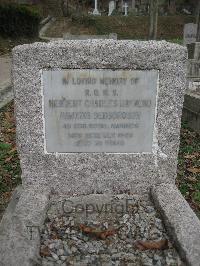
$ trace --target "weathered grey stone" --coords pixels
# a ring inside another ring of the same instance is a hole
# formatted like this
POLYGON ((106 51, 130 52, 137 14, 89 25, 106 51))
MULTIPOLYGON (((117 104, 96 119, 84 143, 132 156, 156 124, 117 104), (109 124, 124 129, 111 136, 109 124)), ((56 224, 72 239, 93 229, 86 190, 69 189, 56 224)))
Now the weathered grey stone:
POLYGON ((79 35, 75 35, 68 33, 64 33, 63 36, 63 40, 84 40, 99 39, 110 39, 117 40, 117 34, 115 33, 111 33, 108 35, 85 35, 83 34, 79 35))
POLYGON ((53 188, 56 192, 70 195, 108 192, 112 193, 132 191, 141 193, 148 190, 151 185, 163 182, 174 183, 176 175, 177 155, 179 143, 179 133, 184 92, 185 88, 185 76, 186 48, 163 41, 159 42, 152 41, 148 42, 131 41, 95 40, 85 41, 65 41, 18 46, 13 52, 13 76, 15 92, 17 128, 17 141, 20 154, 24 188, 29 188, 33 185, 42 189, 53 188), (153 137, 153 148, 151 153, 119 153, 115 154, 101 153, 65 153, 45 154, 44 149, 44 127, 42 97, 41 69, 66 69, 135 69, 146 70, 159 69, 159 86, 157 98, 157 111, 153 137))
POLYGON ((22 266, 37 265, 40 261, 39 253, 40 245, 40 228, 43 224, 48 203, 49 198, 47 192, 42 194, 37 191, 32 187, 31 190, 24 191, 19 189, 15 192, 11 201, 7 209, 5 214, 2 219, 0 226, 0 266, 15 266, 22 266))
POLYGON ((0 108, 1 108, 13 99, 13 89, 11 85, 11 60, 10 55, 6 54, 7 55, 0 56, 0 108))
POLYGON ((190 59, 189 61, 188 59, 188 65, 187 76, 189 79, 200 78, 200 62, 198 60, 194 59, 190 59))
POLYGON ((191 44, 189 43, 194 43, 196 40, 197 28, 197 24, 192 23, 188 23, 184 25, 184 45, 191 44))
POLYGON ((199 60, 200 58, 200 42, 194 42, 196 43, 192 43, 187 45, 188 53, 188 59, 194 59, 199 60))
POLYGON ((151 192, 155 204, 161 213, 163 217, 163 221, 166 226, 171 237, 174 241, 182 257, 188 265, 199 266, 200 252, 200 222, 198 218, 192 210, 181 194, 175 186, 170 184, 163 184, 154 187, 151 192))

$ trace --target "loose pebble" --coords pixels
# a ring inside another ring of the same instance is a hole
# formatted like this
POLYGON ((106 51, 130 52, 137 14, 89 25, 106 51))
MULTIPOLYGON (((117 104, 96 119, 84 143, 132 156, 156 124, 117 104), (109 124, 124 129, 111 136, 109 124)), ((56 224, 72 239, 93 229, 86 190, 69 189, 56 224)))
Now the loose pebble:
POLYGON ((161 219, 159 215, 150 201, 139 199, 129 195, 111 196, 111 205, 119 206, 128 198, 132 204, 127 209, 120 213, 118 208, 114 208, 100 213, 88 212, 86 216, 83 212, 73 212, 74 216, 57 215, 56 209, 48 214, 48 219, 46 219, 43 230, 41 232, 41 251, 48 247, 51 255, 46 256, 41 253, 43 266, 52 265, 64 265, 85 266, 89 265, 102 266, 120 266, 124 265, 131 266, 137 265, 150 266, 170 266, 174 265, 181 266, 182 264, 179 256, 171 243, 169 241, 169 248, 164 250, 148 250, 142 251, 137 249, 135 243, 139 240, 147 241, 145 240, 158 241, 164 239, 168 239, 166 232, 161 219), (86 226, 96 232, 114 232, 104 238, 98 237, 96 233, 87 234, 79 228, 81 224, 86 226))

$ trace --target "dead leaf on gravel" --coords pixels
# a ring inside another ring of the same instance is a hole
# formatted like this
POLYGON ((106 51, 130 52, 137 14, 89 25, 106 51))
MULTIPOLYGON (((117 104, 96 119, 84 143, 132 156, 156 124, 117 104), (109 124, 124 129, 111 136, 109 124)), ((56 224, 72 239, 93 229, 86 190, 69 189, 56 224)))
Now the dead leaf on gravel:
POLYGON ((138 240, 135 245, 137 249, 139 249, 141 251, 150 249, 151 250, 161 250, 168 249, 169 245, 168 247, 168 240, 166 239, 162 239, 164 240, 154 241, 146 241, 138 240))
POLYGON ((50 251, 48 247, 49 246, 46 246, 40 250, 40 255, 43 257, 50 256, 50 251))
POLYGON ((54 231, 51 236, 51 240, 52 239, 54 240, 59 239, 59 237, 54 231))
POLYGON ((192 173, 197 174, 195 173, 200 173, 200 168, 190 167, 192 168, 188 168, 187 170, 192 173))
POLYGON ((105 240, 107 237, 112 236, 117 233, 118 229, 105 230, 101 231, 91 227, 87 226, 83 225, 85 224, 80 224, 79 227, 83 233, 90 234, 88 235, 94 236, 100 239, 105 240))

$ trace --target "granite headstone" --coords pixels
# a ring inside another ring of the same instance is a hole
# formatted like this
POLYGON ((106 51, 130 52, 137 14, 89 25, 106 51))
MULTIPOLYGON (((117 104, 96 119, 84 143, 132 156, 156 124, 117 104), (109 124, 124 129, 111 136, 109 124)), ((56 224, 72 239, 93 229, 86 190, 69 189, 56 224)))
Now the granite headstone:
POLYGON ((184 65, 186 58, 186 49, 178 45, 161 42, 144 42, 105 40, 86 40, 82 41, 64 41, 20 46, 13 50, 13 73, 15 93, 18 149, 20 153, 23 178, 23 186, 28 187, 34 185, 42 189, 54 187, 58 193, 73 194, 85 194, 95 192, 109 192, 130 190, 137 192, 147 191, 154 184, 161 182, 174 182, 176 175, 177 155, 179 143, 179 132, 185 82, 185 72, 184 65))

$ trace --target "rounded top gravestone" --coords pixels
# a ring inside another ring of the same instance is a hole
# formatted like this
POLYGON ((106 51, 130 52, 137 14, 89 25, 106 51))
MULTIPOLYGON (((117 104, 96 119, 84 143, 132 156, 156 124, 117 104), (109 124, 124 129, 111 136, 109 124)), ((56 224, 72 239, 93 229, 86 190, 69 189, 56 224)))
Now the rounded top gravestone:
POLYGON ((84 41, 63 41, 19 46, 13 50, 13 81, 15 92, 18 149, 20 154, 23 179, 23 185, 28 188, 33 185, 45 189, 53 188, 56 192, 70 195, 109 192, 115 193, 131 191, 141 193, 147 191, 152 185, 164 182, 169 183, 175 182, 181 115, 185 85, 185 64, 187 56, 186 48, 163 41, 159 42, 152 41, 148 42, 104 40, 86 40, 84 41))

